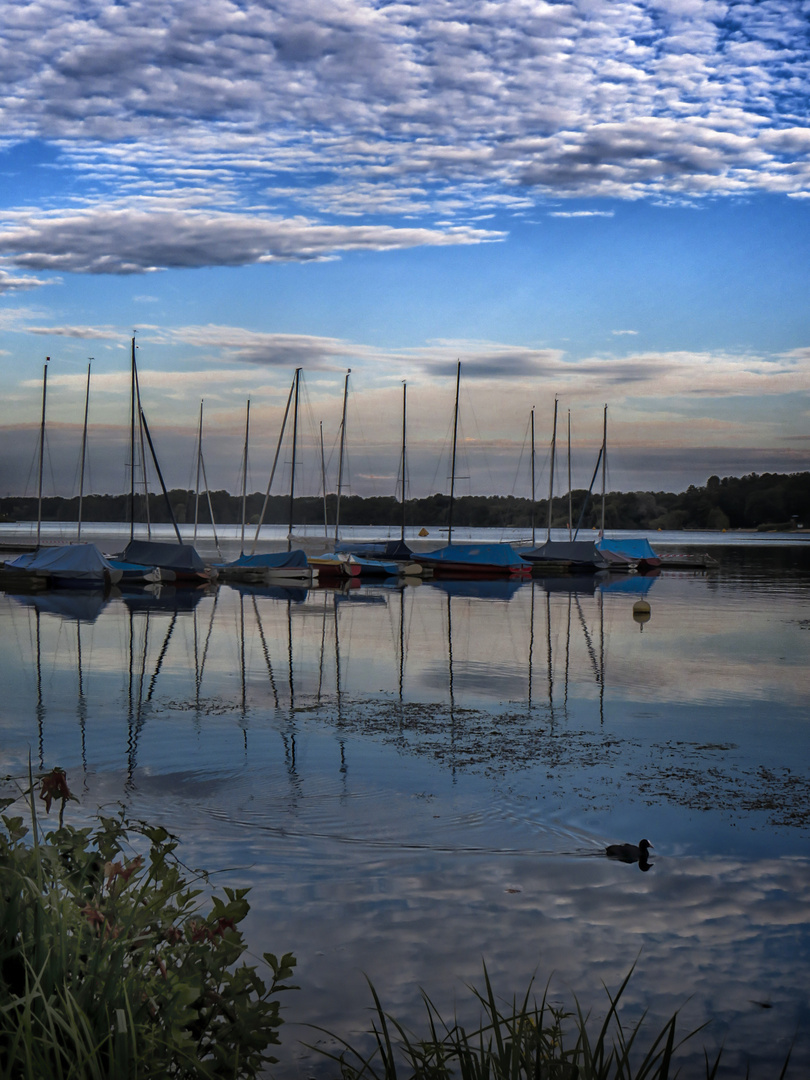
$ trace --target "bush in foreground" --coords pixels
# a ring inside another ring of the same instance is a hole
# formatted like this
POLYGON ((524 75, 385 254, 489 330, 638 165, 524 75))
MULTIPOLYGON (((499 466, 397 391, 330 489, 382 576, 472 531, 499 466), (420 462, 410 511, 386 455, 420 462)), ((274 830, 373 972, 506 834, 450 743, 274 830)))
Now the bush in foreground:
MULTIPOLYGON (((127 821, 124 815, 98 818, 93 827, 77 828, 63 824, 64 804, 72 798, 63 770, 55 769, 29 785, 26 818, 3 813, 0 834, 0 1080, 35 1077, 64 1080, 177 1078, 187 1080, 254 1078, 265 1064, 276 1060, 267 1051, 279 1042, 279 992, 287 989, 295 958, 263 954, 271 976, 268 986, 255 967, 240 961, 246 947, 239 925, 248 913, 247 890, 225 888, 202 908, 204 874, 191 876, 175 855, 177 841, 165 829, 127 821), (47 810, 59 802, 59 826, 45 832, 37 814, 37 791, 47 810)), ((2 799, 0 809, 6 812, 16 799, 2 799)))

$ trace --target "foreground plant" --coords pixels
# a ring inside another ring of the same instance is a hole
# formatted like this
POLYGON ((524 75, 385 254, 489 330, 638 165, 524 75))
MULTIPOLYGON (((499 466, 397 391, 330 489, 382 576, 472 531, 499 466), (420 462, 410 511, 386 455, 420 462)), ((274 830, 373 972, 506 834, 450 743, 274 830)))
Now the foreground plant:
MULTIPOLYGON (((677 1012, 643 1049, 641 1034, 644 1016, 628 1030, 623 1026, 618 1006, 632 974, 632 968, 615 995, 606 990, 610 1005, 599 1030, 591 1034, 589 1020, 575 1000, 574 1012, 560 1009, 549 1004, 546 990, 539 1004, 532 996, 531 984, 522 1000, 513 999, 505 1008, 498 1004, 485 966, 483 992, 469 987, 481 1008, 481 1023, 469 1031, 457 1022, 446 1023, 429 997, 422 991, 427 1021, 427 1034, 419 1038, 383 1010, 378 994, 370 982, 375 1014, 368 1051, 351 1045, 346 1040, 317 1027, 342 1047, 338 1052, 310 1047, 337 1064, 342 1080, 570 1080, 668 1080, 678 1075, 676 1051, 707 1025, 703 1025, 680 1038, 676 1037, 677 1012)), ((704 1053, 705 1077, 712 1080, 718 1075, 721 1052, 713 1062, 704 1053)), ((785 1079, 790 1053, 778 1077, 785 1079)))
MULTIPOLYGON (((295 957, 264 954, 270 977, 269 986, 253 966, 240 961, 246 948, 239 925, 249 911, 246 889, 223 889, 203 906, 205 875, 189 876, 175 853, 178 841, 164 829, 118 817, 99 816, 94 826, 79 829, 62 823, 66 803, 72 799, 63 770, 55 769, 29 784, 27 817, 2 814, 0 832, 0 1080, 35 1077, 70 1080, 178 1078, 192 1080, 254 1078, 265 1064, 275 1061, 267 1049, 278 1044, 281 1019, 276 995, 289 988, 295 957), (59 825, 49 832, 42 827, 37 810, 37 793, 49 812, 52 802, 59 801, 59 825)), ((5 812, 17 799, 2 799, 0 809, 5 812)))

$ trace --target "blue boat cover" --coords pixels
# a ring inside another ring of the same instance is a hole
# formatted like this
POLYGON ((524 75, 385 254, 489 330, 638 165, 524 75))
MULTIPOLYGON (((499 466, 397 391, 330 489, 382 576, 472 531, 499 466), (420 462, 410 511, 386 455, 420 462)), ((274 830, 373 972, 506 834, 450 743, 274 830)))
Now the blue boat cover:
POLYGON ((658 558, 647 539, 629 537, 625 538, 602 538, 595 543, 598 551, 608 551, 627 558, 637 560, 649 558, 658 558))
POLYGON ((219 568, 272 569, 305 568, 309 566, 305 552, 299 548, 286 552, 269 553, 252 555, 243 555, 229 563, 219 564, 219 568))
POLYGON ((122 560, 144 566, 154 566, 179 572, 203 572, 206 566, 192 545, 140 540, 132 540, 121 555, 122 560))
POLYGON ((7 562, 7 566, 36 573, 47 574, 59 579, 86 582, 90 585, 104 582, 106 573, 108 581, 111 565, 94 543, 65 545, 51 548, 43 548, 34 553, 27 553, 14 560, 7 562))
POLYGON ((395 560, 411 560, 413 553, 406 543, 400 540, 393 541, 372 541, 368 542, 342 541, 335 544, 335 552, 354 554, 359 556, 395 560))
POLYGON ((494 566, 506 568, 513 567, 520 569, 525 568, 527 564, 509 544, 501 543, 479 543, 475 544, 453 544, 414 556, 416 560, 450 564, 467 564, 473 566, 494 566))

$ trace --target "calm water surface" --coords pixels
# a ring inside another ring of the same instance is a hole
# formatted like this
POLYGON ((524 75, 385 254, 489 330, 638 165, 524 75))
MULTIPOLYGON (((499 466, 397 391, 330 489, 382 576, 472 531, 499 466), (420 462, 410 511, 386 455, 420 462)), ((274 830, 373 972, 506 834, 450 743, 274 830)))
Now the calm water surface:
MULTIPOLYGON (((181 835, 185 862, 224 872, 215 880, 253 886, 248 934, 252 951, 295 952, 300 991, 288 996, 279 1077, 324 1074, 318 1059, 298 1043, 319 1038, 298 1024, 316 1023, 350 1036, 368 1023, 366 973, 397 1017, 419 1024, 419 986, 449 1015, 469 1009, 465 983, 480 983, 482 960, 505 998, 551 978, 552 999, 605 1010, 601 982, 615 989, 635 961, 626 1001, 628 1020, 648 1008, 652 1026, 682 1006, 684 1029, 713 1018, 693 1048, 726 1046, 726 1076, 738 1075, 749 1057, 753 1077, 776 1076, 796 1032, 794 1077, 810 1070, 810 715, 810 546, 714 548, 720 567, 709 573, 663 571, 658 578, 467 583, 329 590, 235 589, 99 594, 0 595, 0 645, 3 676, 2 773, 24 774, 30 752, 35 766, 63 765, 85 808, 120 803, 181 835), (650 872, 604 859, 604 844, 645 836, 656 846, 650 872), (632 605, 643 594, 652 606, 649 622, 635 622, 632 605)), ((685 1076, 701 1065, 692 1055, 685 1076)))

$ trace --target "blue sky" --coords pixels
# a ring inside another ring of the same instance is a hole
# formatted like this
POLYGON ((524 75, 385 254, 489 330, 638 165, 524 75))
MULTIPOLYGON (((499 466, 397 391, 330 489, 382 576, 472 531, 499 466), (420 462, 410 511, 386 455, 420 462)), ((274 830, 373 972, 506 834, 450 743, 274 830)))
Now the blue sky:
POLYGON ((251 396, 251 482, 263 489, 293 369, 305 372, 304 484, 317 491, 317 428, 321 420, 333 468, 344 372, 352 368, 348 432, 351 489, 362 494, 392 494, 398 467, 401 383, 408 380, 410 494, 445 489, 455 363, 462 361, 462 432, 467 490, 527 494, 525 434, 533 405, 542 464, 556 394, 564 424, 571 410, 575 486, 587 485, 601 436, 601 407, 608 404, 611 487, 680 490, 711 475, 810 469, 810 122, 808 118, 810 4, 804 1, 614 0, 383 3, 367 1, 66 3, 7 3, 0 33, 0 381, 0 494, 30 490, 43 361, 49 355, 48 471, 53 493, 74 494, 88 357, 92 360, 90 478, 94 490, 125 491, 129 338, 137 330, 143 403, 171 486, 191 483, 199 399, 206 402, 206 455, 212 486, 237 487, 245 400, 251 396))

